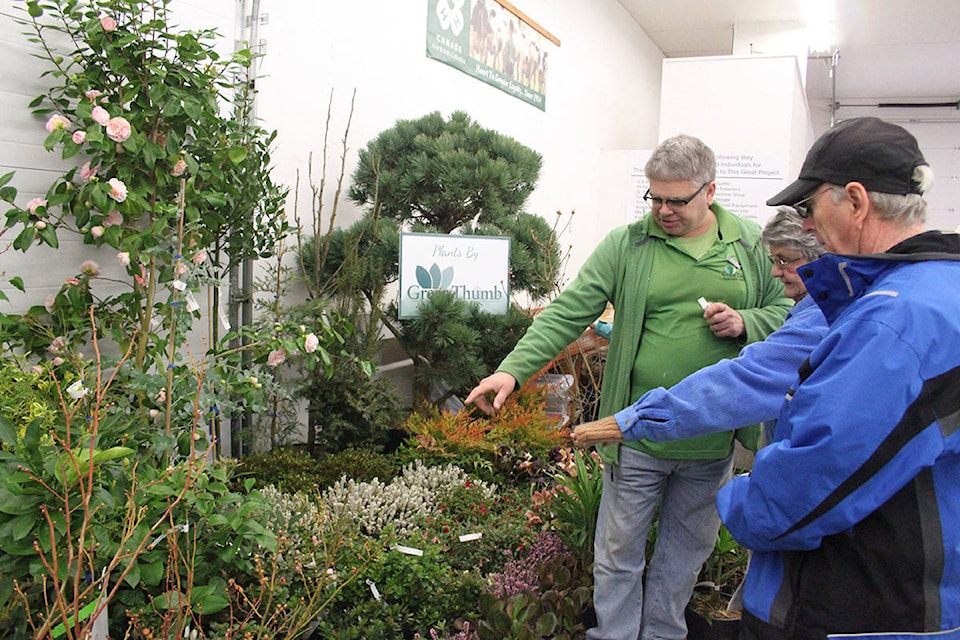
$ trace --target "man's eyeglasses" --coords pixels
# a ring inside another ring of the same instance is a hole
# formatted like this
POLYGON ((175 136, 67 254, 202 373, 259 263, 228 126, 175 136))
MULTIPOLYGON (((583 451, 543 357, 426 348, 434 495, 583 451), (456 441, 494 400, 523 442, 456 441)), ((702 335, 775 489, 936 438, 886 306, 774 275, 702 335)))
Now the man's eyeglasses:
POLYGON ((666 204, 672 209, 676 210, 685 207, 700 194, 711 181, 708 181, 701 185, 693 194, 686 198, 664 198, 652 196, 648 188, 643 197, 644 200, 650 203, 651 207, 658 209, 666 204))
MULTIPOLYGON (((812 201, 821 193, 827 189, 819 188, 812 193, 812 194, 793 204, 793 206, 800 218, 808 218, 812 216, 814 211, 812 201)), ((829 185, 825 186, 829 189, 829 185)))
POLYGON ((804 258, 802 256, 787 260, 779 256, 771 254, 767 254, 767 258, 769 259, 771 263, 777 265, 782 269, 784 269, 790 265, 798 262, 804 258))

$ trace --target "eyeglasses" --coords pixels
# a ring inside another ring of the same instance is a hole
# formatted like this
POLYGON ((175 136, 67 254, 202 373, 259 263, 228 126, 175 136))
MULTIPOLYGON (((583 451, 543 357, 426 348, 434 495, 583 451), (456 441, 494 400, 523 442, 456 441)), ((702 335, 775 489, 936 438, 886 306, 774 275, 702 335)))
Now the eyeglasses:
POLYGON ((821 193, 829 189, 829 185, 825 185, 827 189, 819 188, 810 195, 797 202, 792 205, 800 218, 808 218, 812 216, 814 211, 812 201, 814 199, 821 193))
POLYGON ((776 255, 771 254, 767 254, 767 258, 769 259, 771 263, 776 265, 783 269, 794 263, 798 262, 803 259, 803 256, 798 257, 788 260, 776 255))
POLYGON ((672 210, 680 209, 687 206, 693 200, 698 196, 711 181, 702 184, 693 194, 686 198, 664 198, 652 196, 648 188, 643 197, 644 200, 650 203, 651 207, 658 209, 666 203, 672 210))

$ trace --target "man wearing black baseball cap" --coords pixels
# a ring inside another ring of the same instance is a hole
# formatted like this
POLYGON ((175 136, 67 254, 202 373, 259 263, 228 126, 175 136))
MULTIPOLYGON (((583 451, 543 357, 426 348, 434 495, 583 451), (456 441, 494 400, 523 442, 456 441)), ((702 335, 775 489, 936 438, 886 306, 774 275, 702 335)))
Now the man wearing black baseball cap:
POLYGON ((832 634, 960 631, 960 242, 957 235, 925 230, 926 204, 922 196, 933 176, 913 136, 900 127, 875 118, 858 118, 842 122, 822 135, 809 151, 797 180, 766 203, 794 205, 830 253, 798 270, 808 290, 830 323, 830 331, 804 364, 780 414, 773 443, 758 452, 751 474, 735 478, 722 489, 717 499, 721 517, 736 539, 754 551, 746 580, 741 638, 825 638, 832 634))

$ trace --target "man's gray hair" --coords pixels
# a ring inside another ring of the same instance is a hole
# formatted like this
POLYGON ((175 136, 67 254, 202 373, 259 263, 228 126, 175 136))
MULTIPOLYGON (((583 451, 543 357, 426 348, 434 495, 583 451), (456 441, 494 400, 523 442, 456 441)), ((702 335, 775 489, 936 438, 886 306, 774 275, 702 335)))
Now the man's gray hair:
POLYGON ((716 173, 716 162, 714 152, 698 138, 684 134, 680 134, 664 140, 652 153, 644 168, 645 174, 649 180, 668 181, 688 180, 698 186, 714 180, 716 173))
POLYGON ((777 208, 777 212, 766 224, 762 233, 762 240, 768 251, 772 245, 787 247, 800 253, 807 262, 817 259, 825 252, 824 248, 814 235, 803 230, 803 221, 794 208, 785 205, 777 208))
MULTIPOLYGON (((872 206, 880 219, 905 226, 912 226, 916 224, 922 224, 926 222, 927 204, 922 195, 916 194, 901 195, 869 191, 868 196, 872 206)), ((914 170, 912 178, 922 192, 926 192, 933 183, 933 170, 927 165, 919 165, 914 170)), ((838 185, 831 185, 830 190, 834 203, 839 203, 845 195, 845 187, 838 185)))

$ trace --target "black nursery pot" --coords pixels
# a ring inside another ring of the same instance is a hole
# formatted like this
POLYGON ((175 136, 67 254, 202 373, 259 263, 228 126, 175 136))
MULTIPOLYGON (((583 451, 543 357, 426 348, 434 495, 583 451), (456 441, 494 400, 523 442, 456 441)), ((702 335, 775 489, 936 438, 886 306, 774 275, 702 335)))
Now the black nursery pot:
POLYGON ((687 636, 688 640, 736 640, 739 636, 740 618, 710 618, 694 610, 691 606, 687 605, 685 612, 685 618, 688 631, 687 636))

